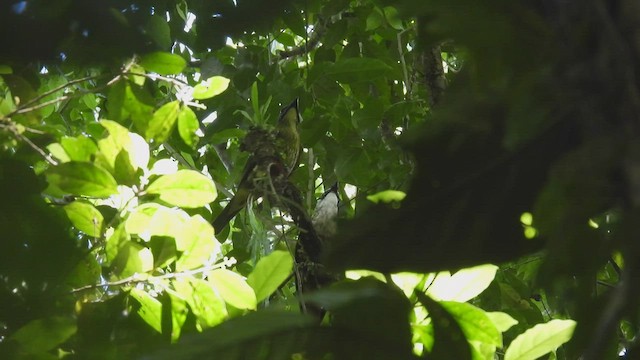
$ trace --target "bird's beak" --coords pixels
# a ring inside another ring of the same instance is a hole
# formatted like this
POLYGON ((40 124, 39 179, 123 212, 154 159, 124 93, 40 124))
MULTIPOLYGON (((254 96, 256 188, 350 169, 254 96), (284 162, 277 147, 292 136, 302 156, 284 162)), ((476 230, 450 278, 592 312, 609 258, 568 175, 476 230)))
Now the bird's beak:
POLYGON ((296 123, 300 123, 301 119, 298 108, 298 98, 297 98, 291 103, 283 108, 280 114, 280 118, 281 120, 286 119, 291 124, 296 123), (294 120, 292 116, 295 116, 295 122, 291 120, 294 120))

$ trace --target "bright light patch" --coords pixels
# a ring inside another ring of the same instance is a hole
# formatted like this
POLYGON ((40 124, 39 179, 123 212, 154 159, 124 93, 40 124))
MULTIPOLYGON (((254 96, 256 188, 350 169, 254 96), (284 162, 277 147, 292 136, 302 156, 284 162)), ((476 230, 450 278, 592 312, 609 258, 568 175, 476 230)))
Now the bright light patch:
POLYGON ((588 225, 592 228, 597 229, 599 228, 599 224, 594 221, 595 220, 589 219, 588 221, 588 225))
POLYGON ((208 115, 202 120, 202 124, 205 125, 207 125, 213 123, 217 118, 217 112, 215 111, 208 115))
POLYGON ((520 218, 521 223, 528 226, 531 226, 533 222, 533 217, 531 213, 527 212, 526 212, 522 214, 520 218))
POLYGON ((536 237, 537 235, 537 231, 534 227, 528 226, 527 226, 524 231, 524 234, 527 239, 532 239, 536 237))

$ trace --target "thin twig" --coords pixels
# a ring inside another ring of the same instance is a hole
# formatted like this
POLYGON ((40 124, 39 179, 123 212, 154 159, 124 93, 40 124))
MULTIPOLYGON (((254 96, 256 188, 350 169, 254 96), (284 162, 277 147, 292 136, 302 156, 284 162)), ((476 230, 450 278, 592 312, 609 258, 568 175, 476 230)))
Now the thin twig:
POLYGON ((129 277, 115 281, 89 285, 84 286, 77 288, 71 290, 71 293, 75 293, 98 288, 119 286, 127 284, 148 283, 162 279, 171 279, 189 275, 194 275, 217 269, 226 268, 234 264, 235 259, 225 259, 220 263, 202 267, 195 269, 176 272, 155 276, 145 277, 144 274, 135 274, 129 277))

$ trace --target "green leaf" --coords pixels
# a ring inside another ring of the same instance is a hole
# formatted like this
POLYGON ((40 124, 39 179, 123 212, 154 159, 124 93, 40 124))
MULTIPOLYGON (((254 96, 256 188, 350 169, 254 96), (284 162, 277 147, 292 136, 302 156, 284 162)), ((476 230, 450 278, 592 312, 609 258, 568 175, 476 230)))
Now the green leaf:
POLYGON ((176 206, 188 208, 194 208, 203 206, 215 200, 217 195, 215 186, 211 180, 195 170, 181 170, 173 174, 162 176, 149 185, 146 193, 159 195, 161 200, 176 206))
POLYGON ((538 324, 516 337, 510 344, 505 353, 505 360, 533 360, 553 351, 563 344, 569 341, 573 334, 576 324, 575 320, 562 320, 556 319, 543 324, 538 324))
POLYGON ((69 162, 71 160, 69 156, 64 149, 60 143, 51 143, 46 147, 53 157, 63 163, 65 162, 69 162))
POLYGON ((181 73, 186 66, 186 61, 181 56, 174 54, 163 52, 154 52, 141 57, 140 63, 146 70, 157 73, 161 75, 173 75, 181 73))
POLYGON ((105 197, 118 193, 117 184, 115 180, 108 171, 91 163, 71 161, 51 168, 47 172, 47 178, 48 182, 65 192, 72 194, 96 197, 105 197))
POLYGON ((498 266, 487 264, 460 270, 451 276, 446 272, 439 273, 433 283, 429 286, 428 293, 432 297, 439 300, 448 300, 461 302, 465 302, 475 297, 484 291, 491 283, 495 277, 498 266))
POLYGON ((177 250, 182 251, 182 255, 178 259, 176 265, 176 271, 182 271, 199 267, 206 263, 211 257, 217 255, 220 246, 214 237, 214 231, 212 225, 198 214, 190 218, 185 224, 181 231, 176 238, 176 246, 177 250))
POLYGON ((178 116, 180 105, 177 100, 168 103, 162 106, 157 110, 154 113, 149 123, 144 136, 149 140, 152 139, 158 143, 164 142, 170 136, 178 116))
POLYGON ((117 227, 116 227, 112 234, 108 235, 105 247, 106 260, 104 264, 106 266, 111 266, 112 262, 117 258, 120 248, 129 242, 130 238, 130 234, 126 230, 124 224, 121 224, 117 227))
POLYGON ((230 79, 226 78, 222 76, 213 76, 198 84, 193 88, 193 98, 199 100, 211 98, 216 96, 220 94, 225 91, 228 87, 230 79))
POLYGON ((189 147, 194 148, 198 141, 198 136, 196 133, 199 128, 199 122, 194 112, 188 106, 184 105, 181 109, 178 115, 178 131, 181 138, 189 147))
POLYGON ((260 259, 253 270, 247 278, 247 282, 254 290, 256 295, 257 301, 262 301, 272 294, 291 274, 293 266, 293 259, 288 251, 277 250, 267 256, 260 259))
POLYGON ((67 284, 72 287, 78 287, 95 284, 99 282, 102 268, 100 264, 93 253, 89 254, 79 261, 67 279, 67 284))
POLYGON ((386 76, 391 72, 392 68, 381 60, 370 58, 346 58, 348 59, 341 60, 330 66, 328 68, 324 74, 327 78, 344 83, 351 83, 374 80, 378 78, 386 76))
POLYGON ((127 83, 124 93, 123 104, 123 108, 127 113, 122 115, 130 117, 138 132, 144 134, 148 126, 148 123, 153 115, 155 103, 153 98, 145 88, 132 83, 127 83))
POLYGON ((69 317, 56 316, 48 318, 34 320, 28 323, 16 331, 11 338, 19 343, 28 353, 37 353, 51 350, 64 342, 77 332, 76 320, 69 317))
POLYGON ((82 135, 75 137, 63 137, 60 142, 65 151, 69 155, 70 160, 77 161, 91 161, 93 156, 98 150, 96 143, 88 137, 82 135))
POLYGON ((430 356, 435 359, 471 359, 471 349, 462 330, 451 314, 449 314, 441 304, 421 292, 417 291, 414 293, 418 299, 427 309, 432 320, 434 344, 430 356))
POLYGON ((171 341, 176 342, 180 337, 182 328, 187 318, 188 312, 187 303, 184 299, 170 291, 168 291, 171 307, 171 341))
POLYGON ((13 74, 13 71, 11 67, 7 65, 1 64, 0 65, 0 75, 4 75, 13 74))
POLYGON ((152 236, 166 236, 176 238, 181 233, 184 226, 189 217, 182 209, 172 209, 153 203, 148 203, 140 206, 126 219, 126 230, 133 234, 137 234, 142 238, 147 240, 152 236))
POLYGON ((122 278, 126 278, 135 274, 145 273, 153 270, 153 255, 150 249, 132 241, 127 241, 119 246, 117 255, 112 264, 113 271, 122 278))
POLYGON ((380 202, 385 203, 397 202, 401 201, 406 197, 406 193, 396 190, 385 190, 372 195, 368 195, 367 198, 370 201, 376 204, 380 202))
POLYGON ((384 14, 387 21, 394 29, 401 31, 404 29, 401 18, 399 16, 398 11, 395 7, 389 6, 383 8, 384 14))
POLYGON ((79 230, 93 237, 99 237, 102 235, 103 217, 101 213, 91 203, 80 201, 76 201, 64 206, 64 210, 74 226, 79 230))
POLYGON ((140 304, 140 308, 137 310, 137 314, 150 326, 160 334, 162 331, 162 305, 160 301, 154 298, 144 291, 136 288, 132 288, 130 294, 140 304))
POLYGON ((124 149, 122 149, 116 158, 114 165, 114 176, 118 183, 125 185, 132 186, 136 183, 136 170, 131 163, 129 153, 124 149))
POLYGON ((156 44, 160 48, 166 49, 171 47, 172 42, 171 41, 170 31, 169 24, 163 16, 157 15, 152 15, 149 19, 145 27, 146 32, 149 36, 156 44))
POLYGON ((458 302, 443 301, 439 303, 457 322, 468 341, 476 341, 498 347, 502 347, 502 336, 493 323, 482 309, 480 309, 470 304, 458 302))
POLYGON ((229 304, 239 309, 256 309, 257 305, 257 299, 254 291, 247 283, 244 277, 236 273, 226 269, 219 269, 209 272, 208 277, 209 282, 210 282, 227 304, 229 304))
POLYGON ((178 278, 172 282, 175 289, 187 302, 192 312, 196 316, 196 320, 201 330, 220 324, 227 318, 228 314, 223 300, 215 292, 211 284, 204 280, 193 278, 178 278))
POLYGON ((129 162, 133 167, 133 169, 146 168, 149 160, 149 146, 145 140, 137 134, 129 132, 126 128, 114 121, 104 119, 99 122, 110 133, 107 137, 98 141, 99 155, 98 159, 105 168, 112 170, 115 174, 116 160, 122 150, 126 150, 129 155, 129 162))
POLYGON ((486 312, 486 314, 500 332, 505 332, 518 323, 518 321, 513 318, 509 315, 503 312, 486 312))

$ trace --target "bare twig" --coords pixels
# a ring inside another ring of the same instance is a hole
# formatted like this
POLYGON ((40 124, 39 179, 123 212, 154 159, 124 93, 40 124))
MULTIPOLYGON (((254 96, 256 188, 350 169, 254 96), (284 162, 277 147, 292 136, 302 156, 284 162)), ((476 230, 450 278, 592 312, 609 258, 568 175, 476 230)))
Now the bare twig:
POLYGON ((155 276, 144 276, 144 274, 135 274, 129 277, 115 281, 89 285, 84 286, 77 288, 71 290, 71 293, 75 293, 98 288, 119 286, 128 284, 145 283, 150 283, 156 280, 178 278, 184 276, 189 276, 198 274, 213 270, 225 268, 231 266, 235 263, 235 259, 229 259, 225 258, 221 263, 205 266, 195 269, 171 273, 155 276))

